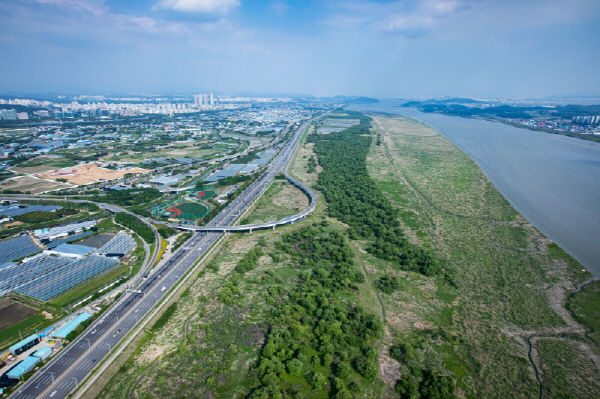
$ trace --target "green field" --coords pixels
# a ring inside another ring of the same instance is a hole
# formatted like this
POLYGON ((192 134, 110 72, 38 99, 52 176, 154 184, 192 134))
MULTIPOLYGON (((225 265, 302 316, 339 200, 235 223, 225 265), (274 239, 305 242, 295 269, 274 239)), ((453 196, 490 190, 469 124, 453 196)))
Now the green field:
POLYGON ((202 204, 191 202, 187 202, 180 204, 173 208, 179 209, 185 213, 191 214, 199 218, 200 217, 204 216, 209 211, 208 207, 202 204))
MULTIPOLYGON (((449 288, 425 278, 399 274, 404 288, 390 296, 382 296, 387 316, 393 320, 390 339, 414 340, 425 363, 438 364, 457 377, 457 385, 469 397, 504 398, 535 398, 541 390, 535 374, 542 375, 551 356, 552 341, 534 339, 538 337, 562 339, 576 357, 588 358, 583 348, 594 350, 581 332, 588 329, 570 317, 565 307, 569 291, 563 287, 572 287, 590 277, 579 264, 544 237, 515 211, 495 188, 474 162, 453 144, 433 130, 415 121, 398 118, 375 117, 376 132, 383 138, 381 145, 373 144, 368 160, 370 173, 378 185, 401 212, 402 222, 414 242, 433 248, 440 258, 444 259, 456 282, 458 289, 449 288), (539 351, 541 357, 529 358, 529 350, 539 351)), ((543 379, 541 388, 544 397, 578 397, 554 395, 557 386, 562 386, 561 392, 577 392, 576 381, 591 378, 597 372, 589 368, 585 375, 578 376, 579 371, 554 367, 553 379, 543 379)), ((387 265, 364 254, 365 261, 372 265, 377 277, 387 272, 387 265)), ((600 392, 600 381, 596 377, 593 385, 593 392, 600 392)))
POLYGON ((250 216, 243 219, 239 224, 249 224, 262 223, 277 220, 289 215, 297 214, 308 207, 308 200, 305 194, 300 190, 286 181, 287 182, 273 182, 263 195, 258 201, 250 216))

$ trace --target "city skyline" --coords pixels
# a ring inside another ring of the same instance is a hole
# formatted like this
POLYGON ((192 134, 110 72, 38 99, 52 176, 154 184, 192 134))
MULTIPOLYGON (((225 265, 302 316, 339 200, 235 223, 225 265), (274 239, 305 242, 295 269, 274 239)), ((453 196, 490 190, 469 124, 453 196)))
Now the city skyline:
POLYGON ((364 95, 374 97, 449 96, 498 97, 591 96, 599 93, 600 78, 596 70, 600 54, 600 4, 596 1, 472 1, 468 0, 416 1, 319 1, 181 0, 142 1, 61 0, 17 1, 0 1, 0 47, 2 51, 0 93, 105 93, 158 94, 211 92, 216 94, 261 93, 326 96, 337 95, 364 95))

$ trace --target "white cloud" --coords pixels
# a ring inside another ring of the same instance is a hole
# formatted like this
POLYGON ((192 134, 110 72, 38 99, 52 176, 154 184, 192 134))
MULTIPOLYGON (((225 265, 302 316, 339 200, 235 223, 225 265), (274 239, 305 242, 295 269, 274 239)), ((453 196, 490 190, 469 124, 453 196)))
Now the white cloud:
POLYGON ((186 12, 206 14, 226 14, 240 5, 240 0, 162 0, 152 8, 155 10, 169 10, 181 12, 186 12))
POLYGON ((83 10, 93 13, 95 15, 102 15, 108 11, 108 7, 104 4, 104 0, 37 0, 38 3, 62 6, 83 10))
POLYGON ((273 11, 278 15, 282 15, 286 13, 288 9, 288 4, 280 0, 275 0, 271 2, 270 6, 273 11))
POLYGON ((394 32, 410 36, 417 36, 425 33, 436 25, 440 19, 447 18, 464 9, 464 5, 454 0, 446 1, 425 1, 417 3, 414 8, 406 8, 400 12, 391 14, 382 21, 380 25, 385 31, 394 32))

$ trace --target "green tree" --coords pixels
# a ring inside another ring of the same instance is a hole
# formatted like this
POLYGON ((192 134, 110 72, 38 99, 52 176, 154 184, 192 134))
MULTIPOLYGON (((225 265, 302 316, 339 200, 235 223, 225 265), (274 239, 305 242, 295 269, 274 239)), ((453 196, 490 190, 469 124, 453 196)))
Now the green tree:
POLYGON ((310 377, 310 382, 314 389, 318 390, 323 388, 327 382, 327 378, 322 373, 318 372, 313 372, 310 377))
POLYGON ((400 399, 417 399, 421 397, 419 390, 419 385, 417 381, 414 376, 408 374, 404 375, 402 379, 396 382, 395 387, 395 391, 400 395, 400 399))
POLYGON ((289 374, 296 376, 300 376, 302 372, 303 366, 303 362, 297 359, 293 359, 289 361, 286 364, 289 374))

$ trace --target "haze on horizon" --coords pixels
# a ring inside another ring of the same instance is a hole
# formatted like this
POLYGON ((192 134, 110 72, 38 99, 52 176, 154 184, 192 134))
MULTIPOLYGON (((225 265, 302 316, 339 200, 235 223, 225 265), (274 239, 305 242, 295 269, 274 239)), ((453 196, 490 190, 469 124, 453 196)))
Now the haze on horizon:
POLYGON ((489 0, 406 0, 402 1, 326 0, 4 0, 0 2, 0 93, 53 92, 71 94, 161 94, 209 91, 222 94, 246 92, 318 95, 365 95, 375 97, 412 96, 531 97, 576 95, 587 96, 600 94, 600 2, 596 0, 489 0))

